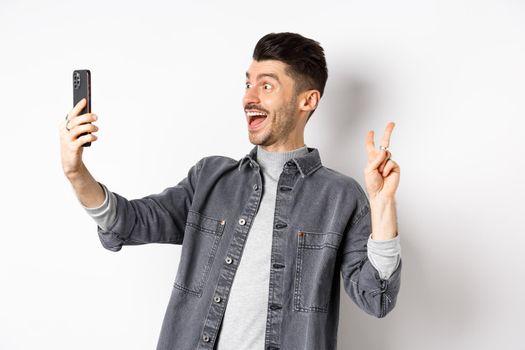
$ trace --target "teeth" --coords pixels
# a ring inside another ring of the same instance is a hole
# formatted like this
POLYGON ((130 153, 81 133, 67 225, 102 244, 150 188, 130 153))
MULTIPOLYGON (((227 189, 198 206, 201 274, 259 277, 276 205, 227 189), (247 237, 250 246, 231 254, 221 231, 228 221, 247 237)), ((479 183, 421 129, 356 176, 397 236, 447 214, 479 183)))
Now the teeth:
POLYGON ((266 116, 266 113, 260 112, 246 112, 247 116, 255 116, 259 115, 262 116, 266 116))

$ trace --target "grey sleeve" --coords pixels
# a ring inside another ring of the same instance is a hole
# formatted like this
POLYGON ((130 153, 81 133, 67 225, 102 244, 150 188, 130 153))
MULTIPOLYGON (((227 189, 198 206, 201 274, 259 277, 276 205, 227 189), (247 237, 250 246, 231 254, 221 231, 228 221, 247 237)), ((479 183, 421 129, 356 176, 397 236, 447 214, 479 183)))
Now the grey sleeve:
POLYGON ((105 194, 105 199, 103 203, 98 207, 94 208, 90 208, 86 207, 80 203, 81 205, 86 211, 102 229, 107 230, 114 222, 116 218, 116 200, 115 196, 112 192, 108 190, 104 184, 98 182, 103 189, 105 194))
POLYGON ((399 235, 392 239, 388 240, 373 240, 370 235, 368 239, 367 246, 368 247, 367 252, 368 258, 373 266, 378 270, 379 274, 382 279, 388 279, 397 268, 399 264, 401 253, 400 239, 399 235))

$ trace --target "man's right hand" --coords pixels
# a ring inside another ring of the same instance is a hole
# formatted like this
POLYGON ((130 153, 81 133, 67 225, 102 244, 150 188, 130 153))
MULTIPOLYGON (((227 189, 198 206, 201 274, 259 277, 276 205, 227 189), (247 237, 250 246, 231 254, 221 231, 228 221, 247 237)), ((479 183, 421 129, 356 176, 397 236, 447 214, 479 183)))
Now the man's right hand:
POLYGON ((97 140, 97 136, 92 133, 98 131, 98 127, 91 123, 98 119, 94 113, 88 113, 80 115, 77 114, 86 106, 86 99, 81 99, 68 114, 67 120, 63 119, 59 126, 62 166, 64 173, 68 178, 77 174, 84 170, 82 160, 83 144, 89 142, 93 142, 97 140), (79 137, 79 135, 86 132, 91 133, 79 137), (66 125, 69 130, 66 129, 66 125))
POLYGON ((77 115, 85 106, 87 100, 83 99, 68 113, 67 119, 63 119, 59 127, 62 165, 64 173, 71 183, 81 204, 89 208, 99 207, 104 202, 105 194, 103 189, 90 173, 82 161, 83 143, 96 141, 97 137, 93 134, 87 134, 79 137, 79 135, 86 132, 90 133, 98 131, 98 127, 92 124, 97 118, 93 113, 88 113, 81 115, 77 115))

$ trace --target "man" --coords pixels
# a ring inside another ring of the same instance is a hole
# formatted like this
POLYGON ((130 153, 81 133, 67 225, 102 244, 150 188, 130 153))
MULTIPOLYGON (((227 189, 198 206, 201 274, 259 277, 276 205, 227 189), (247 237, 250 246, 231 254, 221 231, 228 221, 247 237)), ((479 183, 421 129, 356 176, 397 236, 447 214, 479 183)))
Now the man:
POLYGON ((243 101, 250 141, 254 146, 246 156, 238 160, 220 156, 204 157, 191 167, 186 178, 161 192, 140 199, 128 200, 94 179, 81 160, 83 142, 96 141, 95 134, 78 137, 81 133, 97 131, 94 114, 77 115, 86 101, 74 107, 60 126, 63 169, 84 208, 96 220, 99 238, 106 249, 118 251, 125 245, 156 243, 182 244, 181 258, 156 349, 292 349, 336 349, 339 313, 340 270, 343 278, 345 291, 361 309, 377 317, 383 317, 394 307, 400 284, 401 259, 394 196, 399 182, 400 168, 391 158, 387 149, 394 124, 388 123, 379 151, 375 149, 372 130, 366 137, 368 160, 364 173, 369 200, 357 181, 322 165, 318 149, 305 146, 303 137, 305 125, 319 104, 327 78, 327 69, 323 50, 318 42, 294 33, 271 33, 260 39, 255 48, 252 62, 246 74, 246 90, 243 101))

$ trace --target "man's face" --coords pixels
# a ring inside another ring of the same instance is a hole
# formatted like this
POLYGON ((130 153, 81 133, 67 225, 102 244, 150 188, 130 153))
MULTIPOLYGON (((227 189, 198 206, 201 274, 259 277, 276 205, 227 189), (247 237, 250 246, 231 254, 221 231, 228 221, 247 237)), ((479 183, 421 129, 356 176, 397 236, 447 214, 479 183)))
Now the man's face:
POLYGON ((286 143, 290 135, 295 138, 298 132, 297 128, 299 124, 297 98, 294 89, 294 81, 285 71, 286 65, 283 61, 271 60, 257 61, 253 60, 246 74, 246 81, 245 94, 243 98, 243 104, 247 119, 250 142, 256 145, 267 146, 286 143))

